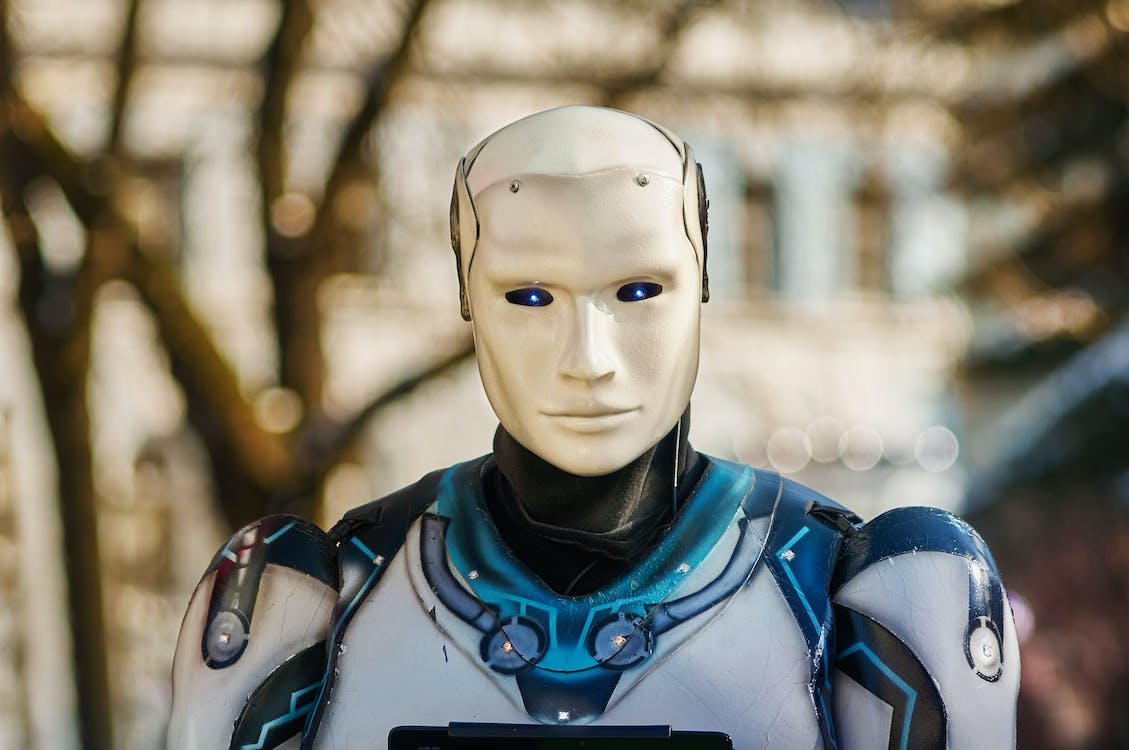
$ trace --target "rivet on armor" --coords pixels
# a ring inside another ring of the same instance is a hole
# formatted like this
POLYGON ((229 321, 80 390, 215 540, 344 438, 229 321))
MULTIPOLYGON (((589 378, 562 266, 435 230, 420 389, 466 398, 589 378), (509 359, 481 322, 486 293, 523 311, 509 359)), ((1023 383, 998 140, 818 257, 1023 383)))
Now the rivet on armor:
POLYGON ((681 574, 685 574, 690 571, 691 567, 688 563, 684 562, 677 567, 677 572, 681 574))
POLYGON ((473 569, 468 572, 467 577, 471 580, 477 580, 479 577, 479 572, 475 569, 473 569))
POLYGON ((786 550, 780 555, 784 560, 790 562, 796 557, 795 552, 791 550, 786 550))
POLYGON ((989 681, 997 679, 1002 671, 1001 650, 998 638, 991 628, 986 626, 985 618, 980 618, 982 624, 974 629, 970 635, 968 645, 968 654, 973 667, 978 676, 989 681))
POLYGON ((517 193, 521 186, 521 181, 518 179, 513 179, 510 183, 509 188, 512 193, 517 193))
POLYGON ((635 181, 639 186, 644 187, 649 184, 650 180, 649 176, 646 174, 640 174, 635 177, 635 181))
POLYGON ((205 663, 216 669, 225 667, 235 662, 242 653, 247 644, 247 626, 241 615, 230 609, 217 614, 208 626, 204 641, 204 653, 205 663))

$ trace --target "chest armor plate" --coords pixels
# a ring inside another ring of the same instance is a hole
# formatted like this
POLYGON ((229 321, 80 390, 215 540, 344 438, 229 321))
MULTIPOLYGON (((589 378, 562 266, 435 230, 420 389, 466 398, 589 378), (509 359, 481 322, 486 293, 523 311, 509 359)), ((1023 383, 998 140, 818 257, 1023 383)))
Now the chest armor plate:
POLYGON ((646 724, 728 732, 737 748, 823 748, 826 714, 821 705, 829 607, 826 582, 835 545, 825 527, 807 518, 802 501, 784 496, 780 477, 711 458, 706 472, 669 533, 641 563, 619 579, 585 597, 563 597, 553 593, 508 552, 489 518, 482 493, 482 461, 460 465, 443 474, 428 513, 410 526, 402 551, 390 563, 375 587, 358 597, 350 626, 340 635, 332 696, 324 706, 314 747, 354 747, 361 736, 380 743, 393 726, 456 722, 646 724))

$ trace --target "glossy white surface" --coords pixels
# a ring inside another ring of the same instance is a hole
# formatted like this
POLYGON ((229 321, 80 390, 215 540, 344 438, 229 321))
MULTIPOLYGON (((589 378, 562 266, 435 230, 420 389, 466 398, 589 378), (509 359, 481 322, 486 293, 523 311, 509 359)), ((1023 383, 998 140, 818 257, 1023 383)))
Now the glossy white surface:
POLYGON ((228 747, 235 721, 248 697, 276 667, 287 658, 326 637, 336 592, 318 580, 288 568, 268 564, 262 575, 253 615, 247 648, 237 662, 223 669, 213 669, 204 664, 201 654, 201 640, 215 573, 208 575, 196 589, 182 624, 173 666, 173 708, 167 735, 167 750, 190 750, 228 747))
MULTIPOLYGON (((793 615, 768 569, 761 567, 746 586, 714 617, 705 615, 662 635, 653 668, 638 675, 626 673, 606 712, 595 724, 669 725, 678 729, 720 730, 730 733, 738 750, 809 750, 822 747, 808 689, 807 649, 793 615)), ((419 528, 417 524, 374 592, 359 610, 345 637, 346 649, 338 663, 338 680, 315 746, 319 748, 376 748, 393 726, 414 724, 444 725, 451 721, 532 723, 523 710, 513 679, 490 672, 477 653, 477 634, 438 603, 419 569, 419 528)), ((728 558, 734 541, 731 533, 686 583, 689 591, 718 574, 728 558)), ((753 525, 752 532, 763 539, 766 518, 753 525)))
MULTIPOLYGON (((1004 643, 1003 671, 998 681, 990 682, 978 677, 966 658, 968 603, 968 564, 966 558, 938 552, 915 552, 880 561, 860 573, 837 592, 835 601, 872 617, 910 647, 934 681, 944 704, 947 718, 948 746, 954 750, 1002 750, 1016 747, 1016 703, 1020 673, 1020 655, 1010 608, 1005 602, 1002 631, 1004 643)), ((853 720, 851 715, 836 717, 840 724, 853 720)), ((843 750, 855 750, 854 746, 842 744, 843 750)))

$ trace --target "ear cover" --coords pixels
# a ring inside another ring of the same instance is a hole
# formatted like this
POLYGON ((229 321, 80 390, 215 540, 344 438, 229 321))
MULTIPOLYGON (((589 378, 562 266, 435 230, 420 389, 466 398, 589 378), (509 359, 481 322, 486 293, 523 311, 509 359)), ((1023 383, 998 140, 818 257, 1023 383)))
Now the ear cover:
POLYGON ((460 311, 462 317, 466 322, 471 320, 466 276, 469 271, 469 263, 465 274, 463 261, 464 253, 472 257, 478 238, 478 224, 472 200, 469 195, 466 179, 466 157, 460 159, 457 167, 452 194, 450 213, 450 223, 451 245, 454 252, 459 285, 460 311))
POLYGON ((683 177, 684 197, 683 208, 686 233, 700 261, 702 282, 702 303, 709 301, 707 262, 708 200, 706 196, 702 167, 695 159, 690 144, 682 142, 681 150, 683 154, 683 177))
POLYGON ((706 192, 703 171, 700 163, 695 163, 697 189, 698 215, 701 235, 702 251, 701 259, 702 271, 702 303, 709 302, 708 270, 707 261, 708 252, 707 247, 707 240, 709 224, 708 216, 709 202, 706 192))

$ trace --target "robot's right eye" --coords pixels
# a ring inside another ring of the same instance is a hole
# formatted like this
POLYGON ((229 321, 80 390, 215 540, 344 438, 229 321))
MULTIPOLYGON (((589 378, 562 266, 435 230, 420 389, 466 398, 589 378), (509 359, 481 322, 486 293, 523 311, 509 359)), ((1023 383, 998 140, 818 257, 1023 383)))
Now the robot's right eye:
POLYGON ((539 307, 548 305, 553 301, 553 297, 547 290, 537 287, 528 287, 507 292, 505 295, 506 300, 512 304, 533 307, 539 307))

